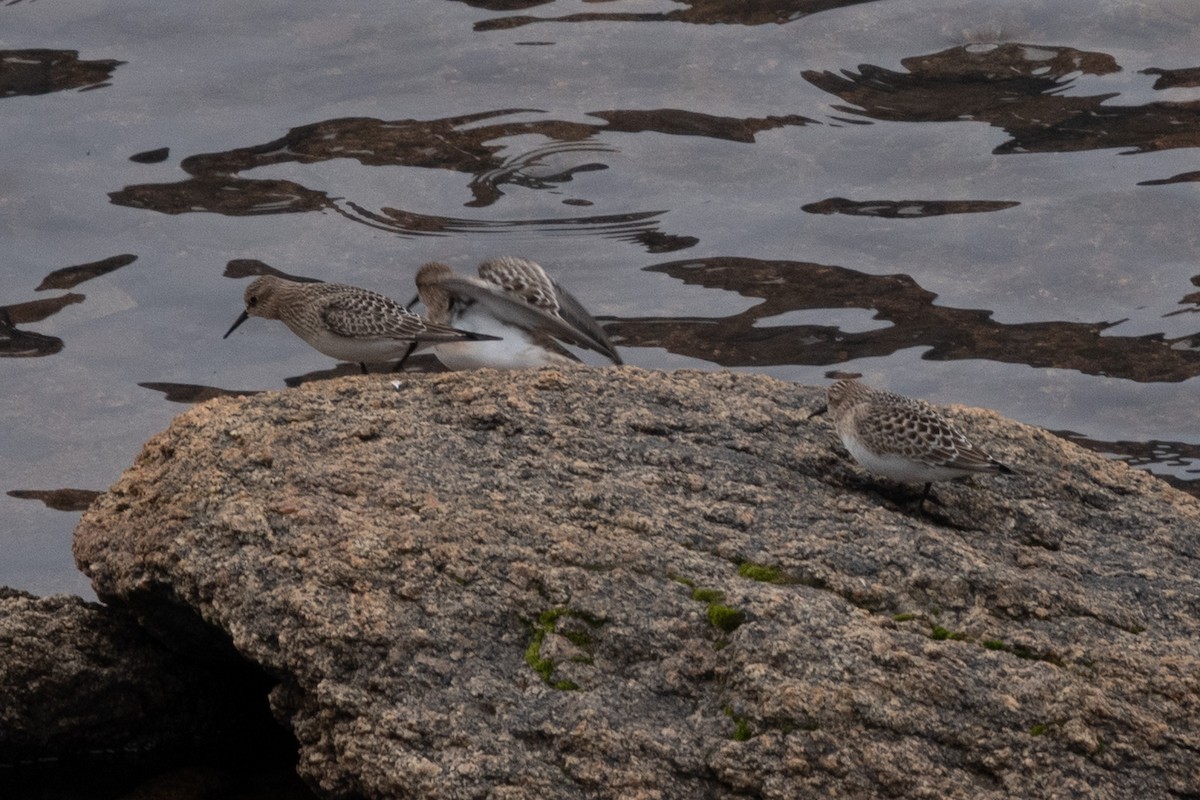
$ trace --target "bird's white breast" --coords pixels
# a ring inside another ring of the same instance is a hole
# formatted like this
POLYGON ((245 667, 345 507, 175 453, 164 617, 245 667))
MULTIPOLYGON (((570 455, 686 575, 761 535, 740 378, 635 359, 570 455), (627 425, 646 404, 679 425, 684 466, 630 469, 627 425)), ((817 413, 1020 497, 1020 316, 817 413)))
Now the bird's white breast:
POLYGON ((314 330, 292 325, 288 322, 288 327, 315 349, 326 355, 339 360, 353 362, 377 363, 399 359, 404 356, 411 344, 407 341, 385 338, 355 338, 342 336, 322 327, 314 330))
POLYGON ((545 349, 533 339, 525 329, 504 323, 485 311, 473 305, 454 317, 451 324, 461 330, 501 337, 499 340, 440 343, 431 347, 437 357, 448 369, 455 370, 484 368, 507 369, 517 369, 569 364, 573 362, 560 354, 545 349))
POLYGON ((899 482, 910 483, 926 483, 948 480, 970 474, 969 470, 927 463, 920 460, 891 454, 880 454, 865 446, 858 438, 842 435, 843 444, 854 459, 868 471, 899 482))

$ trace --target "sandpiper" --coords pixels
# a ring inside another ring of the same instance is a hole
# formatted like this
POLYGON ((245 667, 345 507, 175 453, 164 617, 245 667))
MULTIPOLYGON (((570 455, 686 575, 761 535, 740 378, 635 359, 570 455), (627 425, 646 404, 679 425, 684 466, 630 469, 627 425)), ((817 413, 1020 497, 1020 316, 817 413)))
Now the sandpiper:
POLYGON ((486 340, 493 337, 469 331, 458 330, 426 320, 389 298, 372 291, 342 284, 292 281, 272 275, 265 275, 255 280, 244 292, 245 309, 225 334, 224 339, 251 316, 281 320, 294 333, 318 351, 336 359, 359 363, 363 373, 367 373, 367 364, 404 359, 418 344, 441 342, 486 340))
POLYGON ((461 341, 437 343, 431 348, 445 366, 454 370, 486 367, 506 369, 578 364, 580 359, 561 345, 565 342, 596 351, 620 366, 623 362, 601 328, 579 301, 549 277, 541 266, 529 259, 506 257, 483 262, 478 269, 479 278, 456 275, 448 265, 436 262, 423 265, 416 277, 419 298, 427 308, 428 318, 433 322, 483 334, 502 341, 461 341))
POLYGON ((977 446, 927 402, 872 388, 852 380, 839 380, 827 389, 827 405, 814 412, 813 416, 829 411, 840 439, 853 458, 871 472, 902 483, 924 483, 924 491, 917 507, 921 510, 933 483, 982 472, 1014 473, 1012 469, 993 458, 977 446))

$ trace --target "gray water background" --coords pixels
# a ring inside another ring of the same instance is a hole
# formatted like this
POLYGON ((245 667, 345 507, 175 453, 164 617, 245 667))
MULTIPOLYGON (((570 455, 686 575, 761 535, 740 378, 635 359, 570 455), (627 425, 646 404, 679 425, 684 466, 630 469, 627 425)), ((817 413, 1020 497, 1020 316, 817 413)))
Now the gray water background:
POLYGON ((869 383, 940 402, 978 405, 1059 432, 1192 488, 1200 467, 1200 423, 1195 396, 1200 364, 1200 157, 1200 4, 1190 0, 968 0, 601 2, 230 2, 30 0, 0 4, 0 305, 0 467, 0 583, 36 592, 91 593, 69 554, 77 511, 50 509, 37 496, 71 509, 87 501, 55 490, 104 491, 190 400, 223 393, 283 388, 288 378, 320 379, 335 365, 275 323, 255 319, 221 339, 241 307, 242 275, 259 261, 289 273, 367 286, 407 302, 418 265, 435 258, 467 271, 485 257, 509 254, 536 258, 605 322, 628 363, 649 368, 737 369, 820 385, 835 371, 861 373, 869 383))

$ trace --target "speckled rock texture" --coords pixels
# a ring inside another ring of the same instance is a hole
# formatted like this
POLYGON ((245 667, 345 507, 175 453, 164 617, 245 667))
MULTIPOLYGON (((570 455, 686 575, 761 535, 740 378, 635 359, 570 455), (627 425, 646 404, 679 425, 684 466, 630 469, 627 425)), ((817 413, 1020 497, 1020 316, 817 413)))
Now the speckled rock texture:
POLYGON ((1002 460, 1025 472, 936 487, 941 505, 919 514, 896 487, 877 484, 846 458, 825 417, 808 419, 824 393, 759 375, 607 369, 400 376, 347 377, 278 393, 206 402, 179 417, 85 516, 76 532, 75 555, 102 598, 133 608, 156 630, 216 629, 278 681, 270 697, 275 713, 301 741, 300 772, 328 797, 444 798, 1106 798, 1194 796, 1200 787, 1200 504, 1156 479, 989 412, 956 408, 947 413, 1002 460))

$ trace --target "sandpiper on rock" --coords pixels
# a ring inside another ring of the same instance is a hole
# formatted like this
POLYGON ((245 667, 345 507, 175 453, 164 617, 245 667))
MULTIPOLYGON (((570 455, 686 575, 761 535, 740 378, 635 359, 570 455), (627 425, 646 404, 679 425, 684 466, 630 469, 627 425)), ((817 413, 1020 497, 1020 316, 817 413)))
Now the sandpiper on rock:
POLYGON ((620 366, 623 362, 604 332, 578 300, 548 276, 542 267, 531 260, 508 257, 483 262, 478 268, 479 278, 457 275, 444 263, 425 264, 415 276, 420 299, 426 305, 430 321, 482 334, 495 341, 454 341, 437 343, 432 348, 441 362, 450 369, 470 369, 484 367, 507 369, 576 364, 580 359, 561 345, 560 341, 596 351, 620 366))
POLYGON ((827 389, 827 405, 814 412, 813 417, 828 410, 840 439, 853 458, 869 471, 901 483, 924 483, 924 490, 917 509, 921 508, 929 495, 932 483, 984 472, 1015 473, 1012 469, 993 458, 972 442, 927 402, 872 388, 852 380, 839 380, 827 389))
POLYGON ((366 364, 403 360, 419 344, 461 341, 479 341, 495 338, 484 334, 457 329, 427 320, 387 297, 372 291, 343 284, 289 281, 271 274, 256 279, 244 292, 245 309, 225 334, 224 339, 251 316, 280 320, 294 333, 318 351, 336 359, 359 363, 363 373, 367 372, 366 364))

